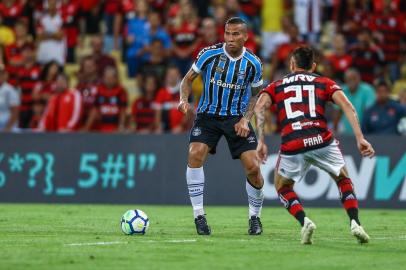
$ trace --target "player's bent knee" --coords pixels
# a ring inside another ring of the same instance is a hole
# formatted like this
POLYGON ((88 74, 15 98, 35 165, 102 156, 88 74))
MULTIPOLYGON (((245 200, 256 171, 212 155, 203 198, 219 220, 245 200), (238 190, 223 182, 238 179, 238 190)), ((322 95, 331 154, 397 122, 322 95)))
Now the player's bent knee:
POLYGON ((253 186, 258 187, 262 187, 263 185, 263 180, 261 176, 260 167, 256 164, 252 163, 254 164, 251 164, 245 168, 247 177, 249 181, 253 186))
POLYGON ((204 147, 192 146, 191 146, 189 150, 188 165, 193 168, 202 167, 205 160, 206 153, 206 149, 204 147))
POLYGON ((276 175, 275 179, 274 180, 274 184, 276 191, 277 191, 284 187, 293 188, 294 184, 294 182, 292 181, 287 181, 280 176, 276 175))

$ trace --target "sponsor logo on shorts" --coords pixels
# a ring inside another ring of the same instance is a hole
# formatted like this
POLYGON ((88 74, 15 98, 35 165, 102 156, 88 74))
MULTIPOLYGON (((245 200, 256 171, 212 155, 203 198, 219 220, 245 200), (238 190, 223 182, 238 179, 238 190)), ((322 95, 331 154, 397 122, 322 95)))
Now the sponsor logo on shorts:
POLYGON ((247 138, 247 141, 250 143, 255 143, 256 142, 256 138, 253 136, 251 136, 247 138))
POLYGON ((192 131, 192 136, 197 136, 201 135, 201 128, 199 127, 195 127, 192 131))

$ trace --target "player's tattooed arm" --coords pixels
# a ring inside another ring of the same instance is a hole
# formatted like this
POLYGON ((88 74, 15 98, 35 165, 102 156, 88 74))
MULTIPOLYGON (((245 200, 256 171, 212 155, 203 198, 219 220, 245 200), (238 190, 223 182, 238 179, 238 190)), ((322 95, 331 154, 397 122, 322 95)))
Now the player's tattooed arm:
POLYGON ((192 84, 193 82, 199 74, 197 73, 192 69, 190 69, 183 79, 180 86, 180 99, 178 107, 178 110, 185 114, 191 109, 188 100, 190 94, 192 89, 192 84))
POLYGON ((246 120, 250 121, 254 113, 255 106, 259 97, 259 94, 262 89, 262 86, 258 86, 260 87, 252 87, 251 89, 252 95, 249 102, 247 111, 246 112, 243 117, 247 119, 246 120))
POLYGON ((269 95, 268 94, 265 94, 261 95, 256 104, 254 111, 255 111, 256 119, 257 132, 258 140, 260 141, 264 141, 264 136, 266 112, 267 111, 269 110, 271 103, 271 99, 269 95))
POLYGON ((242 137, 246 137, 248 136, 250 132, 249 123, 254 113, 254 108, 259 96, 259 94, 262 88, 262 86, 257 86, 259 87, 252 87, 251 90, 252 94, 251 98, 249 102, 248 108, 246 112, 242 118, 240 120, 234 127, 237 135, 242 137))
POLYGON ((266 162, 268 155, 268 150, 267 146, 265 142, 265 136, 264 132, 265 126, 265 117, 266 111, 268 111, 270 107, 272 102, 270 96, 267 94, 262 94, 259 98, 256 104, 255 109, 256 120, 257 129, 258 143, 256 155, 258 160, 262 163, 264 164, 266 162))

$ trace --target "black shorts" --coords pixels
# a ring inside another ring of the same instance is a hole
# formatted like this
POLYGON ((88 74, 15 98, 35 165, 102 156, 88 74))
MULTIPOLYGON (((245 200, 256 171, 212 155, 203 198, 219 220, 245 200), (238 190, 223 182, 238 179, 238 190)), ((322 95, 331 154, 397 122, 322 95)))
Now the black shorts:
POLYGON ((251 124, 249 124, 250 132, 247 137, 241 137, 236 134, 234 126, 243 116, 214 116, 206 114, 197 114, 194 124, 190 132, 189 142, 198 142, 203 143, 209 146, 211 155, 216 153, 216 146, 222 135, 224 135, 226 139, 233 159, 239 159, 241 154, 246 151, 255 150, 257 146, 257 138, 251 124))

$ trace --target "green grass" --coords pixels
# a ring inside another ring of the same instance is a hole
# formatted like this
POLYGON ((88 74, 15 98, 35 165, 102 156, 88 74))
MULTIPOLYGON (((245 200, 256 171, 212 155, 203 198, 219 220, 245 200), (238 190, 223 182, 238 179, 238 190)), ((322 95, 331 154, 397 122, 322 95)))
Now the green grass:
POLYGON ((146 236, 126 236, 121 233, 118 221, 123 213, 134 206, 122 205, 57 205, 25 204, 0 204, 0 269, 76 269, 203 269, 207 270, 224 269, 330 269, 370 269, 406 269, 406 233, 405 229, 406 211, 384 210, 362 210, 361 215, 364 226, 372 239, 368 245, 359 245, 349 233, 348 220, 342 209, 324 209, 308 208, 307 213, 318 226, 314 238, 314 246, 304 246, 299 243, 299 225, 284 209, 267 207, 263 210, 262 219, 264 227, 264 235, 252 237, 247 235, 247 209, 243 207, 207 207, 208 220, 213 232, 211 236, 196 236, 190 207, 151 206, 147 205, 137 206, 148 214, 151 221, 150 228, 146 236), (103 242, 107 245, 94 245, 103 242))

